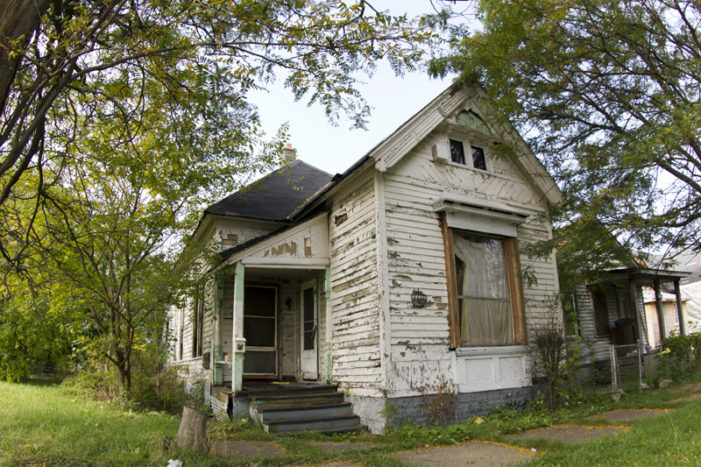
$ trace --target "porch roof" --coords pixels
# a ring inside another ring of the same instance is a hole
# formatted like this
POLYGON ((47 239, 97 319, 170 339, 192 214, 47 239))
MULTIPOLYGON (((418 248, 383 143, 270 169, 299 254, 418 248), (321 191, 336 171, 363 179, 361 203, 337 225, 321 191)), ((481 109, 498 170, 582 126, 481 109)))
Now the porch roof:
POLYGON ((633 279, 644 285, 653 284, 656 279, 661 283, 668 282, 672 282, 688 276, 691 273, 684 271, 679 271, 663 269, 641 268, 630 267, 610 270, 605 274, 603 282, 615 282, 626 281, 633 279))
POLYGON ((324 269, 329 263, 328 226, 328 216, 325 212, 313 218, 295 225, 285 227, 269 234, 257 238, 220 253, 223 261, 220 266, 231 264, 240 261, 248 267, 269 268, 287 268, 324 269))

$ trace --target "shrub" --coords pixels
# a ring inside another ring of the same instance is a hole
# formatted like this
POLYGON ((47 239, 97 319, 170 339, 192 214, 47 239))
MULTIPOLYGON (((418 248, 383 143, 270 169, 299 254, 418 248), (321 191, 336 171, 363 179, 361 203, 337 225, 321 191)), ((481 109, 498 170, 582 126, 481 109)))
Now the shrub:
POLYGON ((558 321, 551 319, 545 324, 535 330, 533 344, 538 357, 535 366, 536 377, 541 376, 545 379, 545 404, 552 412, 559 408, 563 400, 571 398, 576 390, 576 375, 581 359, 581 342, 577 340, 570 340, 565 337, 563 330, 558 321))
POLYGON ((659 374, 660 378, 667 378, 675 380, 684 379, 688 374, 701 370, 701 333, 697 332, 683 336, 679 335, 671 336, 663 339, 662 346, 664 350, 660 356, 660 367, 659 374))

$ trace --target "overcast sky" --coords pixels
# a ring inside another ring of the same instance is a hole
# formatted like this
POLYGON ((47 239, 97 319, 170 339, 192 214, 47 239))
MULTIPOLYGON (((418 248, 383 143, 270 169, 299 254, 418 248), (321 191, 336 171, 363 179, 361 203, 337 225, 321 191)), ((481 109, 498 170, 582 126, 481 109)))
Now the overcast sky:
MULTIPOLYGON (((269 91, 255 94, 251 99, 258 107, 266 132, 272 136, 285 121, 289 124, 289 141, 297 151, 298 158, 332 174, 344 171, 451 84, 452 77, 441 80, 429 79, 425 72, 417 71, 397 78, 386 63, 381 63, 374 76, 359 88, 372 110, 366 130, 350 129, 351 122, 343 118, 335 127, 329 122, 320 106, 307 107, 304 102, 294 102, 291 93, 280 85, 271 87, 269 91)), ((371 2, 380 10, 389 10, 393 14, 405 13, 416 15, 433 11, 429 0, 384 0, 371 2)))

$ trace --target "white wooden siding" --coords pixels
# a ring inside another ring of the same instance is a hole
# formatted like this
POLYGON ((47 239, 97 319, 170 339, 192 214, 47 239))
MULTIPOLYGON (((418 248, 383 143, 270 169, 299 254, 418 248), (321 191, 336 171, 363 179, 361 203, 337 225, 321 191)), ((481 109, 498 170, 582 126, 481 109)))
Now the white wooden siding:
POLYGON ((382 377, 380 358, 380 297, 378 285, 375 201, 372 176, 364 176, 362 182, 335 196, 329 219, 331 284, 331 299, 328 307, 331 314, 333 334, 332 346, 333 378, 341 387, 356 395, 381 395, 382 377))
MULTIPOLYGON (((448 133, 438 133, 430 136, 384 174, 387 233, 387 257, 390 289, 391 367, 388 371, 388 392, 393 396, 414 395, 444 383, 455 384, 455 357, 449 349, 448 302, 443 238, 438 214, 434 212, 433 203, 446 191, 478 199, 495 200, 519 210, 535 214, 517 229, 521 245, 550 237, 550 224, 535 221, 536 215, 544 213, 547 207, 541 195, 515 165, 504 159, 491 157, 487 151, 489 173, 451 164, 438 165, 432 161, 431 146, 442 138, 447 139, 448 133), (428 304, 423 308, 411 308, 411 292, 418 288, 428 296, 428 304)), ((553 255, 543 259, 533 259, 521 254, 522 269, 529 269, 536 277, 538 283, 524 287, 527 327, 530 339, 535 328, 548 322, 553 317, 560 319, 559 308, 554 308, 558 287, 557 273, 553 255)))

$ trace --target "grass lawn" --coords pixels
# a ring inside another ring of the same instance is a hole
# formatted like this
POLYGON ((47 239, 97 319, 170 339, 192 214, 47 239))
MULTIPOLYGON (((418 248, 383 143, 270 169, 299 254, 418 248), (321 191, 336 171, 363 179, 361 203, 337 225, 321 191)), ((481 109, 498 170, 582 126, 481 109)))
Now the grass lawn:
MULTIPOLYGON (((670 405, 666 402, 691 393, 674 389, 665 391, 648 391, 628 394, 617 403, 605 396, 594 397, 554 414, 529 411, 522 413, 507 410, 463 424, 439 428, 407 425, 384 436, 356 435, 331 439, 373 443, 377 448, 361 452, 330 453, 309 445, 309 441, 330 439, 318 434, 305 434, 293 437, 269 435, 248 423, 234 421, 224 424, 211 422, 210 439, 273 440, 285 449, 285 454, 275 457, 254 459, 260 465, 297 465, 332 460, 352 460, 370 465, 399 465, 393 455, 396 451, 434 445, 452 445, 472 439, 494 440, 536 449, 542 454, 530 465, 701 465, 701 399, 670 405), (591 423, 586 416, 617 408, 637 408, 676 407, 674 411, 659 417, 636 421, 629 430, 611 437, 577 446, 567 446, 553 442, 532 442, 507 440, 503 435, 533 428, 561 423, 591 423)), ((166 451, 164 437, 175 438, 179 420, 169 415, 154 412, 146 413, 120 411, 105 404, 72 395, 56 385, 14 384, 0 382, 0 465, 165 465, 169 458, 183 460, 186 466, 199 465, 245 464, 243 461, 217 459, 191 452, 166 451)))
POLYGON ((108 405, 68 394, 56 385, 16 384, 0 382, 0 465, 161 465, 165 465, 169 455, 162 449, 164 436, 174 437, 178 428, 178 419, 168 415, 154 412, 148 413, 125 412, 113 409, 108 405))

